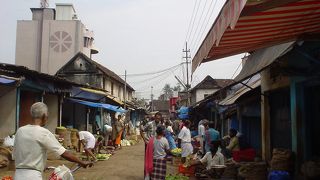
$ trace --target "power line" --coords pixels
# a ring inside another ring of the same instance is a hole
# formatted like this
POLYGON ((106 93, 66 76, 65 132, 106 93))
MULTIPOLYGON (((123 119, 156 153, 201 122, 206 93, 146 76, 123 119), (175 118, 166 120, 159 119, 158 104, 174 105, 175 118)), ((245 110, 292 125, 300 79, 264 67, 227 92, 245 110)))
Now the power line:
MULTIPOLYGON (((180 63, 180 64, 161 70, 152 72, 145 73, 133 74, 127 74, 127 76, 132 76, 130 77, 139 76, 144 76, 158 74, 163 72, 168 71, 177 67, 182 66, 180 65, 184 63, 180 63)), ((126 76, 124 75, 118 75, 121 76, 126 76)))
POLYGON ((198 3, 196 11, 192 24, 190 33, 187 39, 186 38, 186 42, 188 42, 193 31, 194 24, 198 13, 199 7, 201 3, 201 0, 199 0, 198 3))
POLYGON ((195 9, 196 9, 197 1, 199 0, 196 0, 194 4, 194 5, 191 17, 189 22, 188 29, 186 35, 185 40, 186 42, 190 31, 192 21, 193 21, 195 9))
POLYGON ((209 23, 212 16, 215 11, 214 11, 216 7, 217 3, 218 0, 212 0, 209 6, 209 8, 205 16, 204 20, 202 24, 199 32, 195 41, 195 43, 193 47, 193 49, 197 49, 203 38, 201 37, 203 37, 208 26, 208 22, 209 23), (211 12, 209 16, 209 18, 208 16, 209 12, 211 12), (216 3, 213 4, 213 3, 214 2, 216 3), (213 7, 212 10, 211 7, 213 7), (213 6, 211 5, 214 4, 213 5, 213 6), (205 27, 204 25, 205 23, 205 27), (207 18, 208 17, 208 20, 207 18))
POLYGON ((191 40, 190 43, 192 46, 194 39, 194 38, 197 33, 199 26, 200 23, 205 9, 206 7, 206 3, 207 5, 208 0, 206 0, 204 4, 203 9, 199 18, 199 21, 198 21, 194 35, 193 35, 191 40))

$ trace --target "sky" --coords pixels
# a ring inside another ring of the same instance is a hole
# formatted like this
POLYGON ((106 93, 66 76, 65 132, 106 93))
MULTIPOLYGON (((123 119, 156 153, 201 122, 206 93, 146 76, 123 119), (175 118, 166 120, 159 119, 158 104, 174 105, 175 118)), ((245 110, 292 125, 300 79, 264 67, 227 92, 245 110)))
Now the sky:
MULTIPOLYGON (((184 62, 182 50, 185 48, 185 42, 188 41, 191 59, 193 57, 224 3, 224 0, 49 0, 50 7, 54 8, 56 3, 73 3, 79 19, 95 34, 95 46, 100 50, 99 54, 93 55, 93 59, 97 61, 118 74, 122 76, 126 70, 128 75, 127 78, 128 83, 136 90, 136 94, 138 98, 149 98, 151 93, 152 86, 155 97, 159 96, 164 85, 168 83, 173 86, 177 84, 177 80, 173 77, 176 75, 185 82, 186 80, 186 69, 185 65, 178 65, 184 62), (133 76, 133 74, 141 74, 146 72, 148 75, 133 76), (174 67, 166 71, 159 73, 155 73, 171 67, 174 67)), ((0 10, 1 35, 0 50, 0 62, 14 64, 15 58, 16 24, 18 20, 29 20, 32 18, 30 8, 39 7, 40 0, 11 0, 9 1, 3 1, 0 10)), ((202 64, 192 76, 192 87, 209 75, 215 78, 231 78, 239 72, 242 55, 238 55, 202 64)))

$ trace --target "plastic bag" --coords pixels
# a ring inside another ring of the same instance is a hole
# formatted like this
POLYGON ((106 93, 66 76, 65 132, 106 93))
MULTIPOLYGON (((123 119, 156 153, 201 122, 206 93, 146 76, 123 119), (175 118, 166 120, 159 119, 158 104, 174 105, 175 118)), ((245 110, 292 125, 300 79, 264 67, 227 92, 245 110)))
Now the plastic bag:
POLYGON ((74 180, 73 176, 69 168, 68 169, 65 165, 61 165, 54 169, 54 170, 51 175, 50 174, 49 180, 74 180))

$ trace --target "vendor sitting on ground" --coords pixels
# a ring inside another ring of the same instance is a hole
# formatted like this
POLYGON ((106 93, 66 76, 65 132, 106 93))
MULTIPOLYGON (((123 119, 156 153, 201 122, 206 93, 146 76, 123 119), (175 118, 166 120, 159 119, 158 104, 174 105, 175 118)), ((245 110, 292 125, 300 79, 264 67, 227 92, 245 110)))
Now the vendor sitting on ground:
POLYGON ((206 153, 204 157, 202 159, 190 162, 191 166, 194 165, 206 165, 205 171, 204 172, 206 173, 212 168, 218 165, 225 165, 224 157, 222 153, 218 152, 219 146, 220 148, 221 141, 212 141, 210 147, 210 151, 206 153))
POLYGON ((84 147, 85 153, 87 157, 87 160, 90 160, 89 156, 91 157, 93 161, 95 161, 97 160, 94 154, 93 153, 95 146, 96 140, 95 142, 95 137, 90 132, 86 131, 79 131, 77 135, 77 138, 78 136, 80 142, 84 147))
POLYGON ((238 151, 240 150, 239 141, 237 134, 238 133, 237 130, 236 130, 232 128, 229 131, 229 135, 230 141, 228 145, 227 144, 226 149, 230 150, 231 152, 234 151, 238 151))

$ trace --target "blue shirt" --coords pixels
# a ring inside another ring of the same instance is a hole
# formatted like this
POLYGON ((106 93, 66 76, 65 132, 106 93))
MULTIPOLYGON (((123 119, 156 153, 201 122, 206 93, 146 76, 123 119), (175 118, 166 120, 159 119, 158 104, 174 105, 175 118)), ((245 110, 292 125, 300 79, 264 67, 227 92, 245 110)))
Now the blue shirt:
POLYGON ((220 136, 220 135, 219 131, 216 130, 212 128, 209 128, 205 133, 205 148, 206 152, 209 152, 210 150, 210 145, 212 141, 214 141, 219 140, 220 136))

